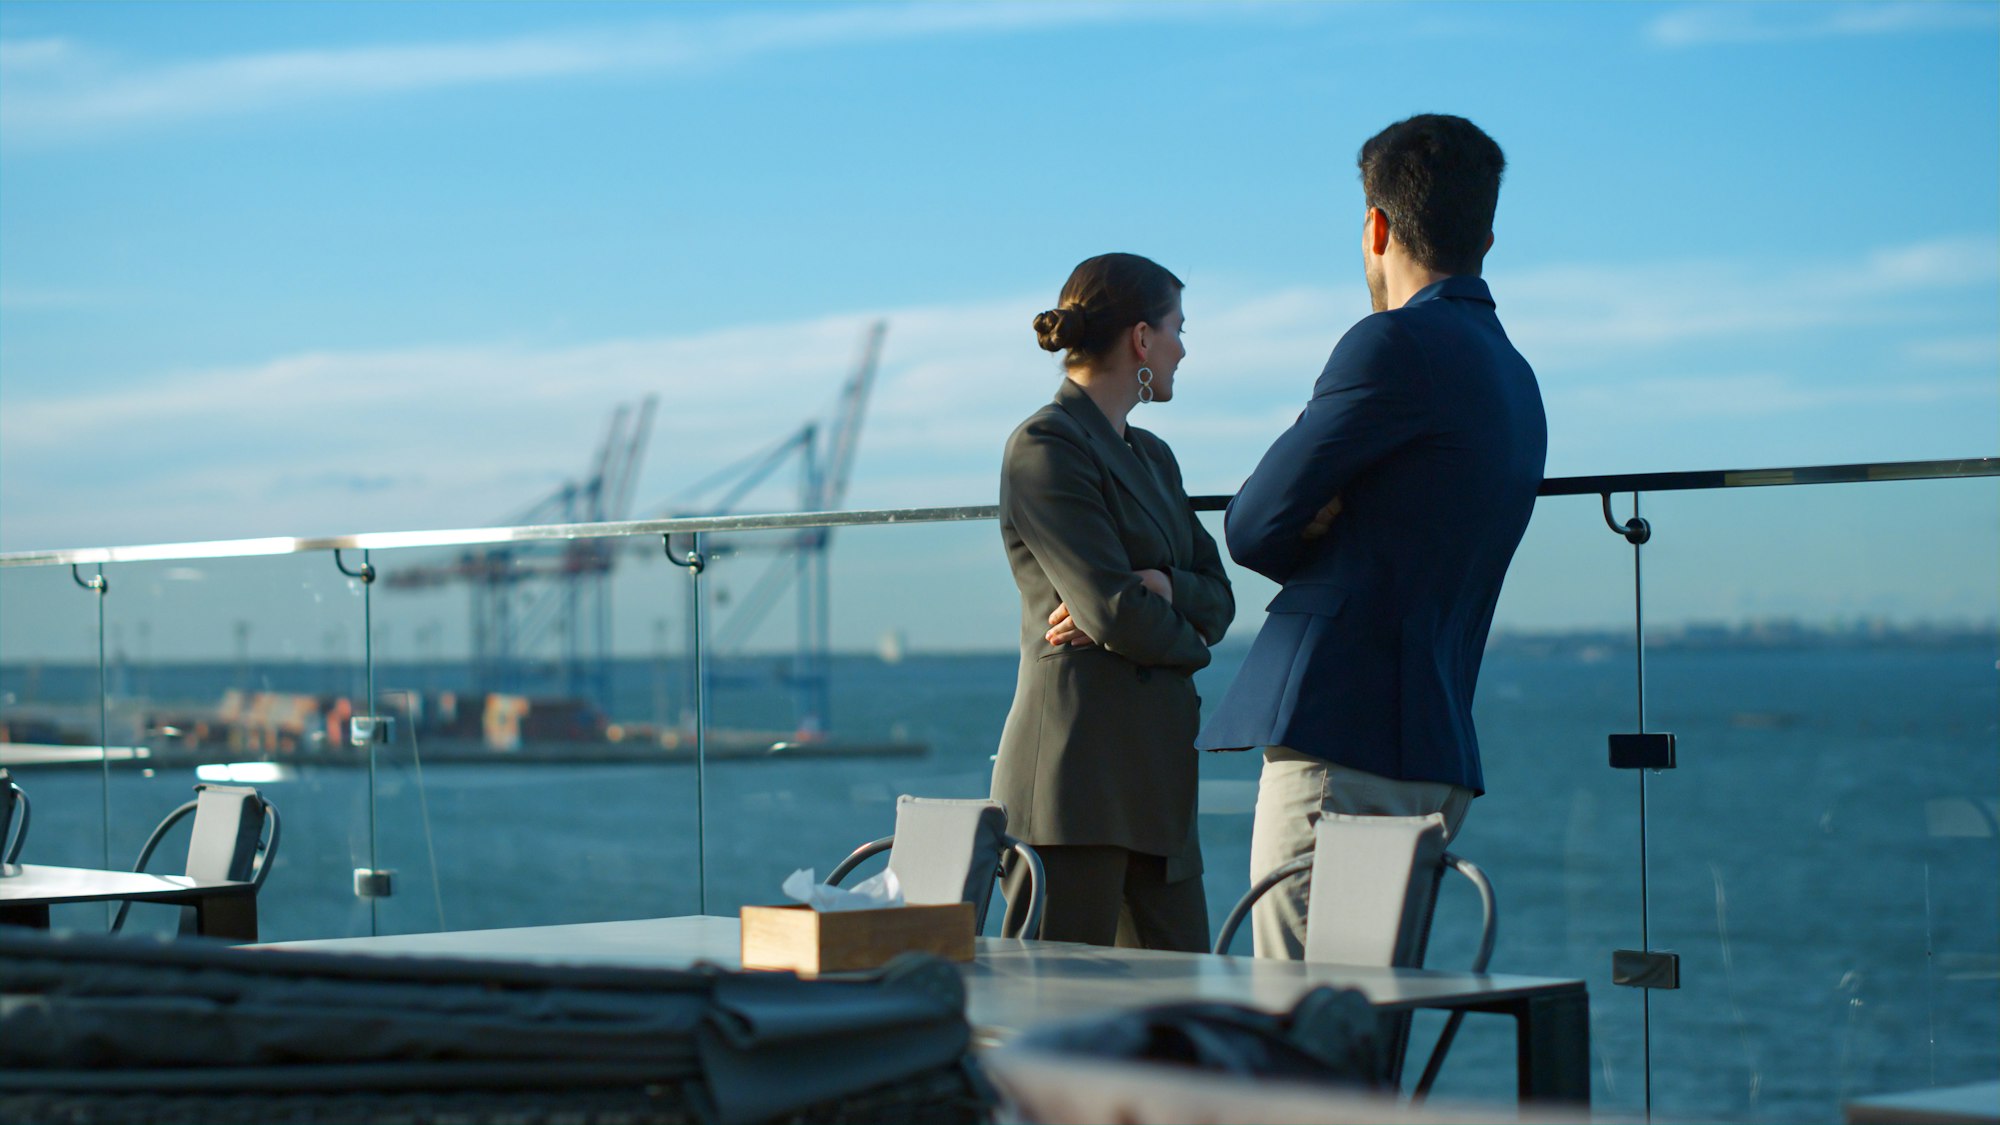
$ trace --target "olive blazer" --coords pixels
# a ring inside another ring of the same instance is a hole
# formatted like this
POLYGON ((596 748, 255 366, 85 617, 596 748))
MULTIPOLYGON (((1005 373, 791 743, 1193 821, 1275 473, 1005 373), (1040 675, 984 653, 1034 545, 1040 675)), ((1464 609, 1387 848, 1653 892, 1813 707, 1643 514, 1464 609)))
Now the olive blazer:
POLYGON ((1032 844, 1112 845, 1171 858, 1170 879, 1199 872, 1199 850, 1193 847, 1200 703, 1191 680, 1234 617, 1234 601, 1216 544, 1194 516, 1169 446, 1147 431, 1129 426, 1124 440, 1080 386, 1066 379, 1054 400, 1015 429, 1006 446, 1000 488, 1000 525, 1009 562, 1022 598, 1021 659, 1015 696, 1002 736, 991 793, 1007 807, 1010 833, 1032 844), (1044 638, 1057 603, 1066 603, 1076 624, 1096 644, 1054 647, 1044 638), (1172 603, 1145 589, 1135 571, 1158 568, 1172 578, 1172 603))

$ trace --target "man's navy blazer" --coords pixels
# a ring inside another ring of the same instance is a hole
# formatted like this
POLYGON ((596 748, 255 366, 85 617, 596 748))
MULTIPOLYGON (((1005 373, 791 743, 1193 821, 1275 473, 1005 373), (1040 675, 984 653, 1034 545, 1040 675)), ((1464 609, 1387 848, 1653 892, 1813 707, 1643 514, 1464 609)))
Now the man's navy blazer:
POLYGON ((1484 281, 1452 276, 1421 290, 1403 307, 1365 317, 1340 340, 1299 419, 1272 446, 1226 511, 1226 540, 1236 561, 1283 584, 1236 679, 1206 722, 1196 745, 1213 751, 1275 745, 1390 778, 1444 782, 1484 791, 1471 713, 1476 679, 1504 573, 1528 523, 1546 462, 1546 421, 1535 373, 1507 339, 1484 281), (1302 533, 1317 511, 1337 496, 1343 507, 1325 536, 1309 541, 1302 533))

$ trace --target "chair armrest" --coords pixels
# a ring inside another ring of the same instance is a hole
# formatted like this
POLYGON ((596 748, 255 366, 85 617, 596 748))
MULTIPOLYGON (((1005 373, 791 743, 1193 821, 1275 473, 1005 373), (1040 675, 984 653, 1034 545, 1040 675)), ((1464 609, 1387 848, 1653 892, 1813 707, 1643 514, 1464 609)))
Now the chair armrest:
POLYGON ((1474 864, 1447 852, 1442 858, 1443 864, 1464 876, 1472 883, 1481 899, 1482 913, 1481 944, 1470 968, 1474 972, 1484 972, 1489 964, 1497 938, 1497 902, 1490 882, 1482 870, 1474 864))
MULTIPOLYGON (((1479 867, 1449 852, 1442 856, 1443 865, 1458 872, 1471 881, 1481 898, 1482 910, 1481 944, 1471 967, 1473 972, 1483 972, 1489 964, 1497 936, 1497 902, 1490 882, 1479 867)), ((1421 1104, 1427 1097, 1464 1018, 1464 1010, 1453 1010, 1447 1019, 1412 1095, 1412 1104, 1421 1104)))
POLYGON ((836 886, 862 862, 873 856, 889 850, 894 844, 894 835, 869 842, 856 849, 836 866, 825 880, 826 885, 836 886))
POLYGON ((269 837, 263 848, 263 853, 252 879, 253 886, 260 889, 268 873, 278 851, 281 833, 280 817, 276 808, 270 801, 263 801, 263 810, 269 822, 269 837))
POLYGON ((10 864, 17 862, 27 836, 31 818, 31 804, 25 791, 18 785, 8 780, 5 784, 11 789, 18 813, 19 818, 14 829, 14 838, 10 847, 5 840, 0 840, 0 846, 7 846, 6 854, 0 857, 0 861, 10 864))
POLYGON ((1020 857, 1021 861, 1027 867, 1029 879, 1029 907, 1021 933, 1033 938, 1040 938, 1042 918, 1045 909, 1046 879, 1043 866, 1036 851, 1027 843, 1007 836, 1004 841, 1006 847, 1020 857))
POLYGON ((1223 924, 1213 948, 1212 952, 1219 955, 1225 954, 1242 922, 1256 901, 1284 880, 1312 869, 1314 856, 1309 853, 1280 866, 1260 880, 1238 901, 1223 924))
MULTIPOLYGON (((193 813, 198 806, 198 801, 188 801, 170 812, 156 827, 145 841, 132 868, 134 872, 143 872, 154 852, 168 831, 183 818, 193 813)), ((108 931, 114 933, 121 931, 131 904, 129 899, 121 903, 108 931)))

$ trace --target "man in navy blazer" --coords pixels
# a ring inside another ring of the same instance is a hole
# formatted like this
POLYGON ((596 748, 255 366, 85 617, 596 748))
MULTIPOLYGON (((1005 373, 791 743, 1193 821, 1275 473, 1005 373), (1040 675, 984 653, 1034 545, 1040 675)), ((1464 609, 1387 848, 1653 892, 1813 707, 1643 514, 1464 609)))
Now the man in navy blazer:
MULTIPOLYGON (((1261 748, 1265 757, 1252 840, 1252 880, 1311 850, 1321 815, 1443 815, 1452 833, 1483 783, 1471 705, 1483 650, 1506 569, 1525 530, 1544 469, 1547 427, 1535 373, 1509 342, 1481 274, 1505 160, 1497 144, 1464 118, 1426 114, 1394 124, 1363 145, 1358 163, 1367 204, 1362 255, 1374 311, 1339 341, 1298 420, 1273 444, 1227 510, 1228 549, 1238 562, 1283 584, 1244 664, 1196 743, 1209 750, 1261 748)), ((1262 899, 1251 921, 1258 956, 1303 957, 1306 879, 1293 879, 1262 899)))

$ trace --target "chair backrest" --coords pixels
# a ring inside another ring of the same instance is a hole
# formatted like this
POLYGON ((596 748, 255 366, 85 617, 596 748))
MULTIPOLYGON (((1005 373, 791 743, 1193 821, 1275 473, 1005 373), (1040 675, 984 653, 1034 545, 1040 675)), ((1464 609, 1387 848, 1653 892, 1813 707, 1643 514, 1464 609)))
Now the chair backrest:
POLYGON ((1397 817, 1324 814, 1318 822, 1309 894, 1305 960, 1389 967, 1421 967, 1431 914, 1443 868, 1446 834, 1443 816, 1397 817))
MULTIPOLYGON (((174 809, 153 829, 141 848, 132 870, 143 873, 159 844, 182 819, 194 814, 184 874, 198 879, 250 882, 259 890, 276 857, 280 840, 280 822, 275 808, 261 798, 256 789, 199 783, 194 787, 198 797, 174 809)), ((199 910, 191 905, 182 907, 182 932, 198 932, 199 910)), ((129 900, 122 902, 109 927, 113 934, 121 930, 132 904, 129 900)))
POLYGON ((254 788, 203 784, 197 786, 196 806, 184 874, 201 879, 250 880, 260 840, 263 835, 266 813, 265 803, 254 788))
MULTIPOLYGON (((1310 872, 1305 960, 1397 968, 1422 968, 1437 892, 1446 867, 1463 874, 1479 894, 1482 908, 1481 941, 1471 971, 1484 972, 1491 959, 1497 928, 1497 907, 1490 882, 1476 866, 1445 851, 1445 821, 1439 813, 1420 817, 1359 816, 1326 813, 1317 823, 1314 852, 1282 865, 1260 878, 1228 914, 1213 950, 1226 954, 1240 925, 1259 898, 1285 881, 1310 872)), ((1387 1058, 1383 1078, 1391 1087, 1399 1084, 1411 1025, 1407 1011, 1382 1016, 1387 1058)), ((1429 1092, 1465 1013, 1455 1009, 1447 1019, 1412 1099, 1421 1101, 1429 1092)))
POLYGON ((963 901, 973 904, 977 921, 983 923, 997 876, 1001 856, 1007 845, 1005 807, 994 801, 981 799, 931 799, 903 795, 898 798, 894 839, 888 864, 901 884, 905 902, 915 905, 945 904, 963 901))
POLYGON ((26 838, 29 824, 29 803, 24 791, 14 782, 6 769, 0 769, 0 862, 12 863, 17 860, 26 838))

